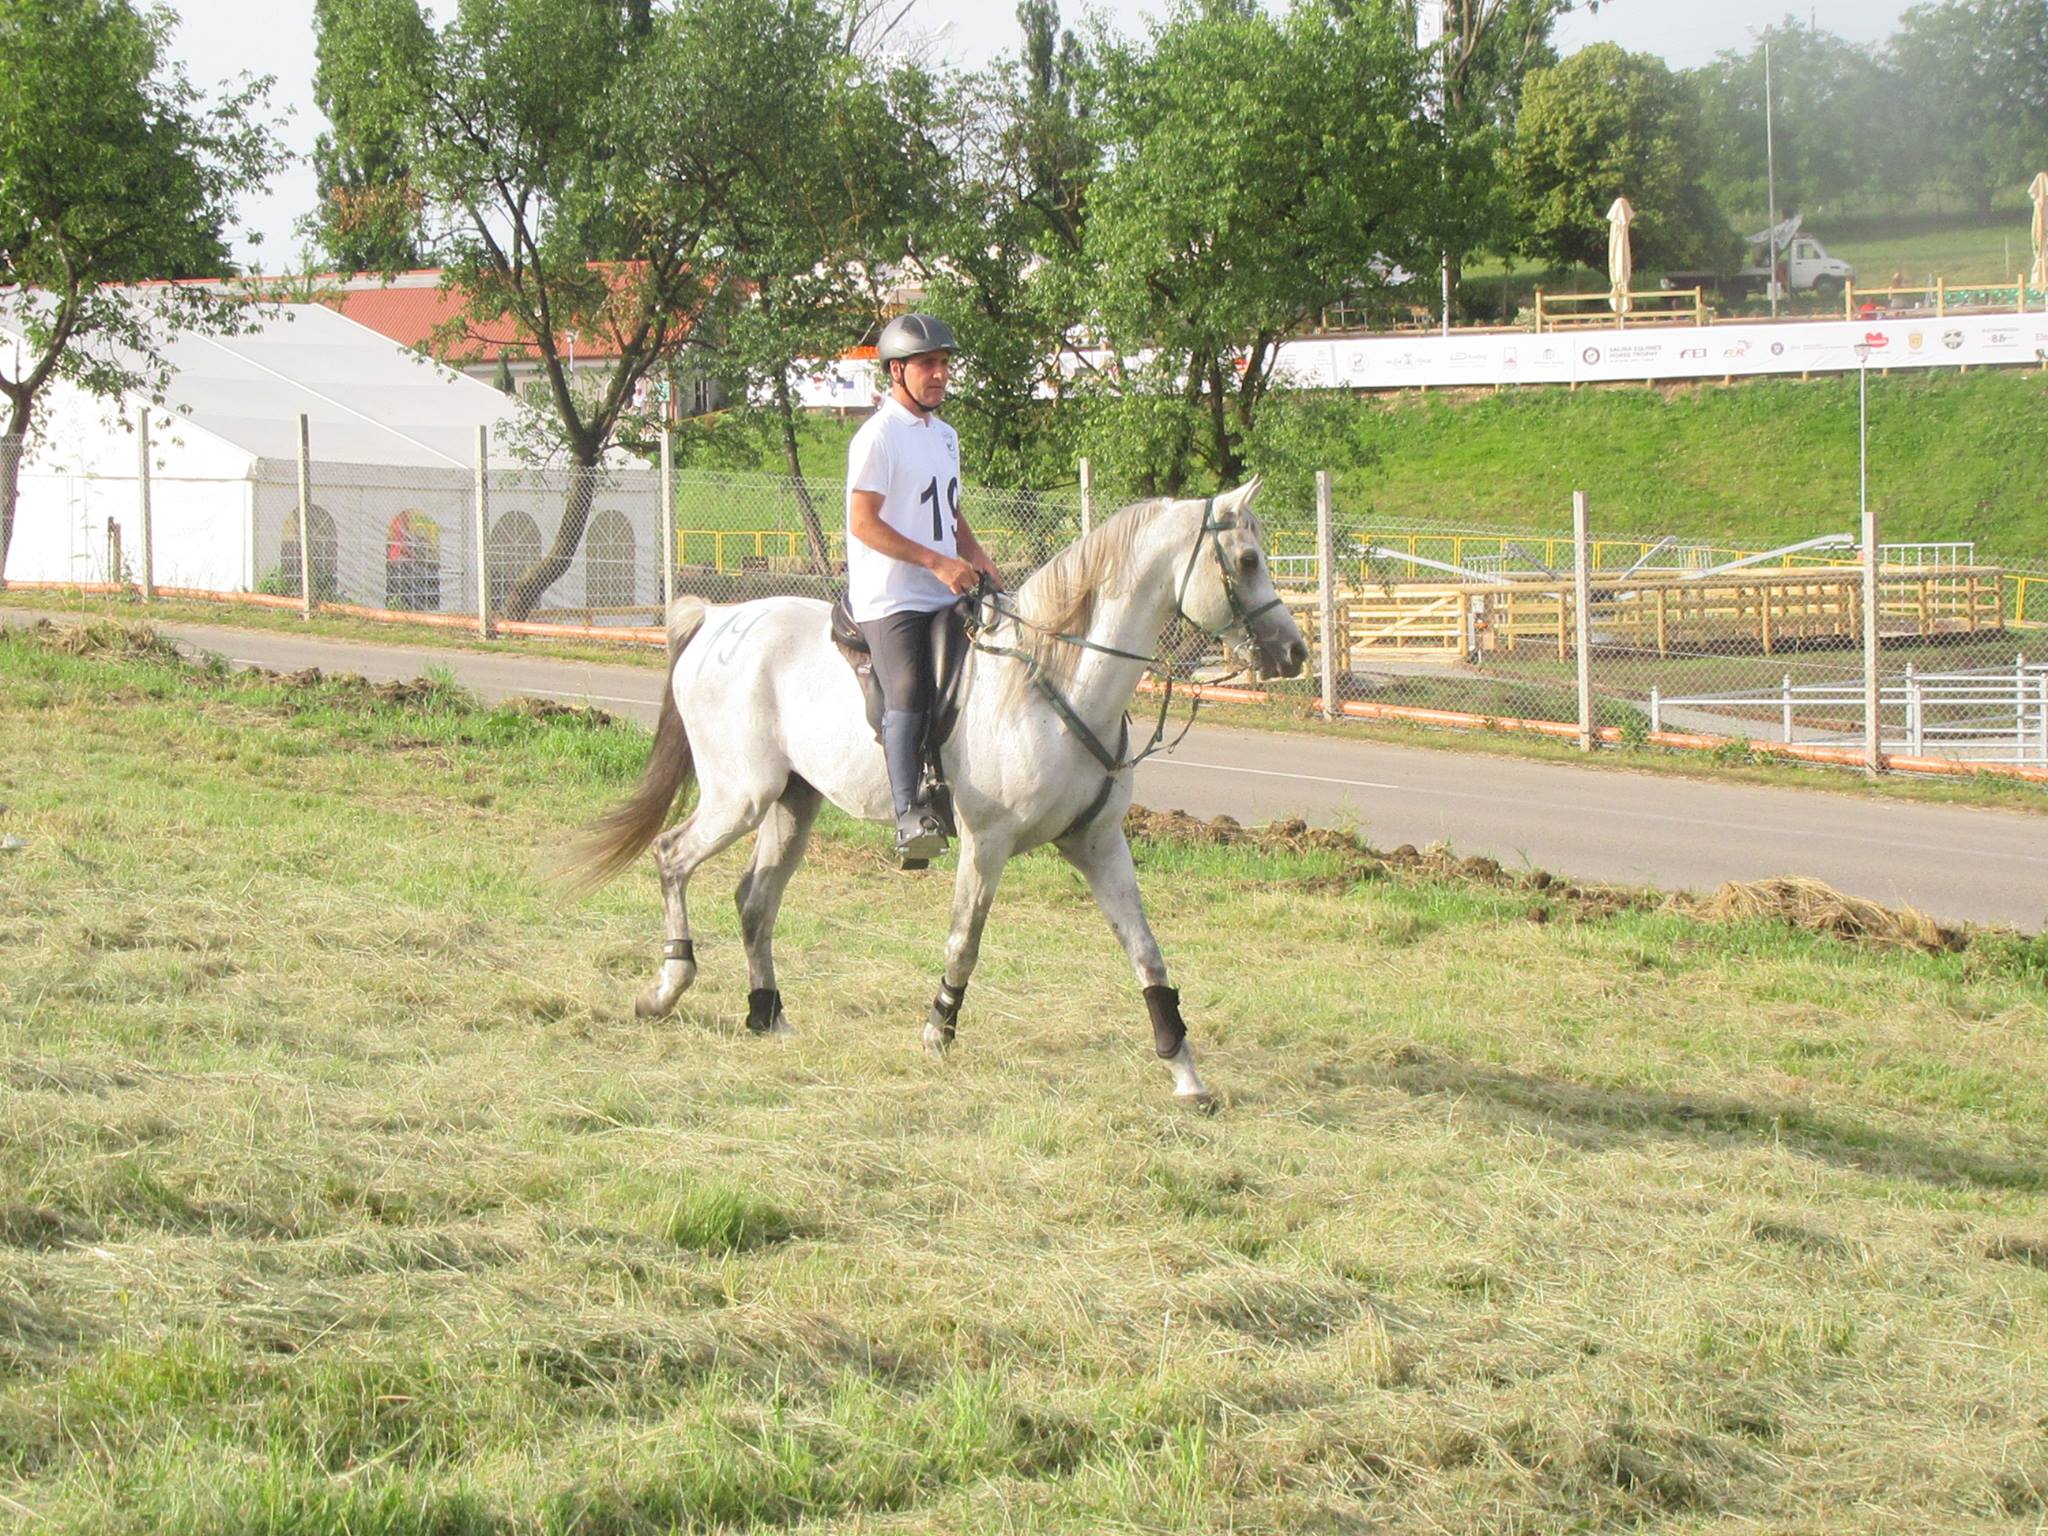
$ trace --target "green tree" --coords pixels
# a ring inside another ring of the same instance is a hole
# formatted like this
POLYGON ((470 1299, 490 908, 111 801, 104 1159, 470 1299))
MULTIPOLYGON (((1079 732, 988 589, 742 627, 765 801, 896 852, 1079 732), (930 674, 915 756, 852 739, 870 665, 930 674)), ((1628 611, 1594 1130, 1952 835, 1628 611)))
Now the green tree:
POLYGON ((1998 190, 2022 188, 2048 160, 2048 8, 2038 0, 1945 0, 1908 9, 1888 49, 1904 94, 1902 106, 1910 121, 1918 179, 1924 187, 1953 190, 1986 216, 1998 190))
POLYGON ((1528 77, 1509 161, 1509 180, 1531 255, 1560 265, 1581 264, 1605 270, 1608 234, 1607 211, 1616 197, 1627 197, 1636 211, 1631 243, 1639 266, 1715 265, 1731 254, 1734 236, 1703 180, 1708 159, 1696 95, 1690 83, 1652 55, 1630 53, 1613 44, 1596 44, 1528 77))
POLYGON ((1873 50, 1790 20, 1769 29, 1748 52, 1726 52, 1690 75, 1700 99, 1702 126, 1710 156, 1705 181, 1721 206, 1730 213, 1761 218, 1767 207, 1764 45, 1771 51, 1771 134, 1774 150, 1777 199, 1780 210, 1809 212, 1839 205, 1881 187, 1885 120, 1895 109, 1897 85, 1873 50))
POLYGON ((1415 0, 1412 10, 1431 3, 1443 5, 1445 30, 1433 66, 1440 79, 1441 129, 1445 139, 1446 184, 1437 234, 1446 255, 1453 305, 1459 305, 1465 256, 1484 249, 1506 254, 1516 243, 1515 206, 1499 170, 1502 151, 1510 140, 1529 72, 1556 62, 1549 40, 1557 21, 1577 10, 1597 10, 1599 0, 1415 0))
POLYGON ((568 567, 586 531, 606 452, 628 421, 641 380, 663 370, 695 341, 720 288, 718 232, 729 188, 762 170, 778 145, 782 111, 775 95, 811 8, 809 0, 693 0, 660 10, 593 0, 459 0, 452 18, 414 46, 410 29, 381 24, 386 0, 366 0, 331 16, 337 70, 356 82, 374 82, 381 120, 393 122, 443 261, 444 280, 464 305, 442 342, 512 328, 537 365, 555 439, 569 466, 569 487, 555 537, 505 594, 505 615, 523 617, 568 567), (603 338, 614 369, 597 383, 567 367, 569 335, 603 338))
POLYGON ((317 138, 312 160, 323 196, 311 224, 329 258, 344 271, 396 272, 422 265, 421 199, 412 178, 402 103, 409 63, 431 49, 430 31, 413 0, 315 0, 316 67, 313 81, 315 102, 331 127, 317 138))
POLYGON ((1019 54, 951 84, 943 111, 946 186, 918 240, 917 259, 927 278, 927 306, 952 323, 966 353, 949 406, 968 468, 980 482, 1038 487, 1072 480, 1072 445, 1060 428, 1073 414, 1054 412, 1039 391, 1059 388, 1058 358, 1069 332, 1082 318, 1069 287, 1048 279, 1053 263, 1072 262, 1082 251, 1088 184, 1101 161, 1094 133, 1096 66, 1085 44, 1061 28, 1054 0, 1025 0, 1017 9, 1023 36, 1019 54))
POLYGON ((1242 478, 1244 440, 1273 381, 1279 345, 1344 293, 1382 294, 1390 262, 1421 268, 1444 186, 1438 139, 1421 127, 1418 57, 1392 4, 1300 0, 1281 18, 1235 3, 1176 9, 1146 51, 1112 50, 1105 58, 1102 114, 1107 167, 1089 185, 1082 260, 1065 266, 1068 284, 1078 284, 1113 357, 1151 356, 1141 369, 1103 368, 1093 388, 1115 407, 1106 426, 1140 482, 1171 491, 1182 487, 1198 463, 1222 482, 1242 478))
MULTIPOLYGON (((59 377, 107 398, 142 389, 159 395, 169 379, 162 346, 177 330, 232 331, 251 314, 246 299, 187 287, 118 292, 104 286, 177 276, 223 276, 230 270, 222 233, 238 194, 261 187, 281 159, 269 127, 257 117, 270 82, 243 80, 207 103, 166 54, 174 17, 162 9, 139 11, 125 0, 0 0, 0 259, 0 317, 22 336, 15 372, 0 368, 0 393, 9 407, 0 435, 27 439, 42 392, 59 377)), ((12 542, 18 488, 12 455, 0 457, 0 571, 12 542)))
POLYGON ((801 465, 792 378, 801 363, 838 357, 861 342, 883 313, 885 289, 910 246, 912 230, 930 217, 937 188, 919 127, 933 110, 928 77, 911 67, 882 78, 848 48, 844 14, 814 0, 791 0, 773 59, 759 65, 749 84, 770 106, 755 131, 749 155, 717 189, 712 234, 728 293, 737 299, 721 317, 717 341, 721 371, 739 387, 742 397, 762 400, 795 491, 813 562, 822 573, 830 570, 824 527, 801 465))

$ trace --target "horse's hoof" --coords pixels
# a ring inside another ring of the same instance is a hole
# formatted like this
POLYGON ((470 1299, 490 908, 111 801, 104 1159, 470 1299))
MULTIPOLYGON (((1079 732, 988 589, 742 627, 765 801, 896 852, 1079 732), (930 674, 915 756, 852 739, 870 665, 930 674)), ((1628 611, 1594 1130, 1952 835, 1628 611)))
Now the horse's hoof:
POLYGON ((634 1011, 637 1017, 644 1020, 660 1019, 673 1012, 681 990, 672 993, 660 988, 649 988, 637 997, 634 1004, 634 1011))
POLYGON ((1194 1113, 1205 1116, 1214 1115, 1219 1107, 1213 1095, 1205 1091, 1192 1094, 1175 1094, 1174 1102, 1194 1113))
POLYGON ((928 1023, 925 1027, 922 1038, 925 1051, 934 1061, 942 1061, 946 1059, 953 1043, 953 1038, 935 1024, 928 1023))
POLYGON ((779 1011, 772 1023, 762 1033, 767 1036, 781 1038, 795 1038, 799 1033, 779 1011))

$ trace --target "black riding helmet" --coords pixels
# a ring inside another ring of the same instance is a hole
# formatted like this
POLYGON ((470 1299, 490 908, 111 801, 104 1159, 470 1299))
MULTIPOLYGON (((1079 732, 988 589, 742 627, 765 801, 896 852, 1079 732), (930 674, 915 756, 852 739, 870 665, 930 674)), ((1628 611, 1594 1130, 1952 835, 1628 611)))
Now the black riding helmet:
POLYGON ((932 352, 956 353, 959 349, 956 338, 945 322, 933 316, 919 313, 908 313, 892 319, 883 329, 877 343, 877 357, 886 370, 888 363, 932 352))

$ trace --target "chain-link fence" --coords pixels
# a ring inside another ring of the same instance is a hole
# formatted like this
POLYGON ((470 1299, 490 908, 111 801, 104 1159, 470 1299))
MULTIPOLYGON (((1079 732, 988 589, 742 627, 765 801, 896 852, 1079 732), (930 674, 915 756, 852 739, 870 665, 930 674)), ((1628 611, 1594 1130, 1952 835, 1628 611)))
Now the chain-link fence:
MULTIPOLYGON (((1879 749, 1889 757, 2048 768, 2048 633, 2048 572, 1981 555, 1969 541, 1881 545, 1867 567, 1851 517, 1797 531, 1776 548, 1733 547, 1677 529, 1646 536, 1602 538, 1597 504, 1580 541, 1564 508, 1551 528, 1510 528, 1347 516, 1269 501, 1261 506, 1276 583, 1316 652, 1302 679, 1251 685, 1200 636, 1168 634, 1163 647, 1177 670, 1290 719, 1324 715, 1589 737, 1596 741, 1779 751, 1850 764, 1868 760, 1868 699, 1874 686, 1879 749), (1867 614, 1879 643, 1866 651, 1867 614)), ((365 610, 432 623, 651 638, 667 596, 688 592, 724 603, 781 593, 830 596, 844 579, 844 487, 841 480, 631 467, 435 469, 308 463, 263 460, 248 481, 71 482, 57 491, 74 580, 134 586, 150 559, 167 589, 262 593, 277 601, 365 610)), ((968 489, 962 510, 1012 586, 1128 497, 1092 492, 1084 466, 1078 491, 968 489)), ((20 456, 0 440, 0 476, 14 475, 20 456)))

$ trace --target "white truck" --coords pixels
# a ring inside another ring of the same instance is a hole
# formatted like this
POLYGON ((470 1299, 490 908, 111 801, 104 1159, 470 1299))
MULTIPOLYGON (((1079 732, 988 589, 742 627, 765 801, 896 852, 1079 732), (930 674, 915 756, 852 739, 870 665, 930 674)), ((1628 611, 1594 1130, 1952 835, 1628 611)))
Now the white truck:
POLYGON ((1778 252, 1779 293, 1812 291, 1824 297, 1838 295, 1857 275, 1852 264, 1828 254, 1818 239, 1803 231, 1801 215, 1793 215, 1773 228, 1747 237, 1747 263, 1734 274, 1703 272, 1671 272, 1662 276, 1662 288, 1680 290, 1698 287, 1714 294, 1733 297, 1768 293, 1772 274, 1771 255, 1774 246, 1778 252))

